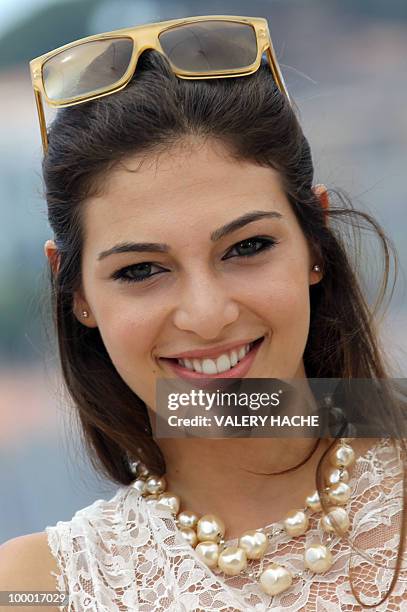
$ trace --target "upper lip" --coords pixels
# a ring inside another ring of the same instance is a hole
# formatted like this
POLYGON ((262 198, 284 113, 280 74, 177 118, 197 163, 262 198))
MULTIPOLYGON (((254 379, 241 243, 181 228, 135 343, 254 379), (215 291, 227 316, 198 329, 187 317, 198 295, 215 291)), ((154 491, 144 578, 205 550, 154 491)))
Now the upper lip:
POLYGON ((175 359, 190 358, 206 358, 217 357, 224 353, 236 348, 249 344, 260 338, 260 336, 255 337, 257 338, 246 339, 233 342, 222 345, 211 347, 210 348, 183 352, 171 355, 161 356, 163 358, 175 359))

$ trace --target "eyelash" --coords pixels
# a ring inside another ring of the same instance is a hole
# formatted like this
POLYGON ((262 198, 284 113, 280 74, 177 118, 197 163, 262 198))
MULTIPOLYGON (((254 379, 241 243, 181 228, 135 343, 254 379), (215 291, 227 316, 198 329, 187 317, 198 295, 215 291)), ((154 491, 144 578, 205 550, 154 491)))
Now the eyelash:
MULTIPOLYGON (((262 246, 254 252, 249 255, 238 255, 237 257, 246 259, 255 256, 272 248, 278 244, 278 240, 256 236, 255 236, 236 243, 230 250, 235 249, 243 244, 253 242, 259 242, 262 246)), ((132 270, 142 266, 148 266, 150 267, 156 265, 149 262, 141 262, 143 263, 130 265, 116 271, 111 277, 114 280, 118 280, 119 282, 132 283, 141 283, 146 281, 158 274, 157 272, 141 279, 136 279, 127 277, 126 274, 129 270, 132 270)), ((234 259, 233 255, 232 257, 227 257, 224 259, 234 259)))

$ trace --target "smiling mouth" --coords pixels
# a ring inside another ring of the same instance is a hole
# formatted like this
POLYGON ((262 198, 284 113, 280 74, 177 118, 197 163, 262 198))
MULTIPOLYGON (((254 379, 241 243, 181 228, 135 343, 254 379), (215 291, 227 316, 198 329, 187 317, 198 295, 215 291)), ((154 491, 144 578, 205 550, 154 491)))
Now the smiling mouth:
POLYGON ((191 359, 185 358, 181 359, 175 358, 159 358, 174 364, 186 371, 206 375, 215 375, 220 374, 234 370, 238 365, 252 350, 260 345, 264 338, 263 336, 246 345, 242 345, 238 350, 235 349, 227 351, 216 358, 195 358, 191 359))

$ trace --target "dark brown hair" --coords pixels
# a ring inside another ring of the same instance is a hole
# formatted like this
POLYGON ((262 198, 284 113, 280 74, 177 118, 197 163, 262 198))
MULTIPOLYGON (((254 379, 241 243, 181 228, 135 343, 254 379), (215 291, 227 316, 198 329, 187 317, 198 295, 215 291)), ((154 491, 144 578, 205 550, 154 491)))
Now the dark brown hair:
MULTIPOLYGON (((339 206, 331 206, 325 217, 319 200, 312 190, 314 171, 310 147, 293 109, 275 85, 269 67, 264 63, 255 74, 247 77, 199 80, 181 80, 174 75, 165 57, 154 51, 147 51, 140 58, 135 75, 128 86, 115 94, 60 110, 49 131, 49 150, 42 163, 49 219, 59 253, 59 274, 50 273, 52 304, 62 370, 67 389, 74 402, 86 445, 94 467, 115 482, 128 485, 134 478, 127 459, 141 459, 154 473, 165 473, 164 457, 153 438, 146 405, 122 380, 111 361, 97 328, 89 328, 81 324, 73 313, 73 294, 81 286, 81 256, 84 233, 82 222, 82 202, 101 188, 102 177, 125 157, 136 153, 155 154, 189 137, 220 140, 234 156, 276 169, 280 174, 286 194, 304 234, 323 268, 323 280, 310 287, 311 321, 304 357, 305 370, 308 378, 342 378, 387 379, 389 372, 375 329, 375 317, 383 303, 389 283, 390 264, 393 258, 397 272, 397 260, 390 242, 377 222, 367 212, 357 211, 341 190, 328 190, 339 202, 339 206), (384 274, 377 301, 372 309, 363 296, 354 266, 359 256, 358 251, 351 258, 351 249, 362 229, 372 230, 378 238, 383 252, 384 274)), ((397 573, 405 543, 404 526, 406 490, 404 479, 404 505, 397 573)), ((321 458, 317 471, 317 485, 322 498, 322 466, 329 450, 321 458)), ((382 419, 392 418, 396 412, 388 408, 382 419)), ((403 440, 403 462, 407 454, 403 440)))

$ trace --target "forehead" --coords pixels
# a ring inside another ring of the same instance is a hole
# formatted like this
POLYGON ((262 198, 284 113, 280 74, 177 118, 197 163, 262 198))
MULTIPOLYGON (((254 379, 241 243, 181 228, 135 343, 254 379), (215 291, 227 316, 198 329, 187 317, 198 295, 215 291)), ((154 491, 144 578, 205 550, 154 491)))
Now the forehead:
MULTIPOLYGON (((130 238, 133 231, 152 231, 169 232, 172 227, 183 232, 192 227, 208 228, 208 236, 211 227, 216 227, 260 206, 262 210, 277 210, 287 218, 294 215, 283 190, 279 173, 269 167, 263 167, 252 161, 234 159, 222 144, 213 141, 180 143, 162 152, 127 157, 104 177, 98 195, 89 198, 84 204, 85 236, 92 242, 130 238)), ((154 235, 144 236, 152 239, 154 235)))

